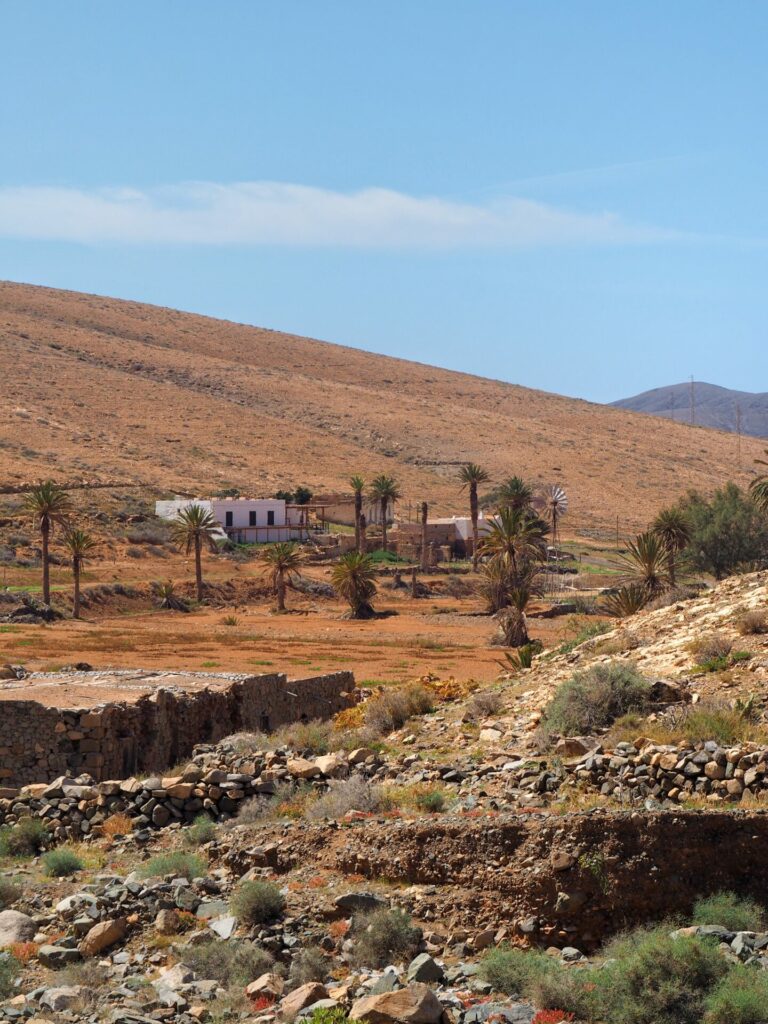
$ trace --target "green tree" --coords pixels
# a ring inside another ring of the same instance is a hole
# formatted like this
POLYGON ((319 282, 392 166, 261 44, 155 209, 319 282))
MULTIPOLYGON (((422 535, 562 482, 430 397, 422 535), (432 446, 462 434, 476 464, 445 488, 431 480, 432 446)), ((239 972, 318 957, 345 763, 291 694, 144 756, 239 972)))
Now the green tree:
POLYGON ((96 541, 91 535, 81 529, 72 528, 66 531, 64 538, 64 542, 69 554, 73 575, 74 585, 73 608, 73 618, 80 618, 81 599, 80 590, 80 581, 81 573, 84 563, 96 546, 96 541))
POLYGON ((220 526, 211 512, 198 504, 191 504, 177 512, 176 517, 171 522, 171 530, 173 539, 178 546, 184 549, 187 555, 194 550, 197 601, 203 601, 202 550, 204 546, 213 552, 217 552, 216 539, 220 531, 220 526))
POLYGON ((677 557, 689 545, 691 538, 691 527, 687 517, 681 507, 673 507, 660 510, 651 526, 651 531, 662 543, 666 552, 669 581, 671 586, 675 586, 676 580, 676 567, 677 557))
POLYGON ((382 522, 382 549, 387 552, 387 528, 391 506, 395 501, 400 499, 401 495, 398 485, 393 477, 382 474, 372 480, 370 487, 371 498, 379 503, 382 522))
POLYGON ((32 516, 41 534, 42 564, 42 582, 43 600, 45 604, 50 604, 50 565, 49 544, 55 525, 64 526, 72 511, 72 503, 67 491, 53 481, 48 480, 32 488, 24 497, 24 506, 32 516))
POLYGON ((472 557, 473 569, 477 570, 479 554, 479 545, 478 522, 479 514, 478 491, 478 485, 485 483, 490 479, 487 471, 479 465, 470 462, 462 466, 459 471, 459 479, 461 483, 461 490, 468 490, 469 494, 470 516, 472 525, 473 545, 472 557))
POLYGON ((499 506, 521 512, 530 508, 533 497, 533 488, 520 477, 515 475, 506 479, 494 493, 499 506))
POLYGON ((375 565, 370 555, 351 552, 342 556, 332 569, 331 578, 335 591, 350 605, 350 617, 357 619, 370 618, 374 613, 371 602, 377 591, 375 565))
POLYGON ((685 556, 692 569, 710 573, 719 580, 742 566, 760 565, 768 561, 768 523, 755 501, 735 484, 729 482, 709 499, 692 490, 679 504, 690 524, 691 540, 685 556))
POLYGON ((355 546, 356 550, 362 553, 361 544, 360 519, 363 512, 363 493, 366 485, 363 477, 357 474, 350 477, 349 482, 354 494, 354 515, 355 537, 355 546))
POLYGON ((286 609, 285 602, 286 589, 288 585, 299 572, 304 561, 304 554, 295 542, 288 541, 270 544, 265 546, 259 556, 270 578, 271 585, 276 598, 278 611, 283 613, 286 609))
POLYGON ((482 552, 499 559, 508 566, 514 577, 525 574, 528 563, 542 560, 546 555, 546 540, 549 528, 545 522, 528 508, 502 507, 493 519, 489 521, 489 527, 481 547, 482 552))
POLYGON ((625 585, 640 584, 650 599, 658 595, 668 588, 670 584, 667 559, 667 549, 660 537, 651 531, 646 531, 627 543, 627 550, 615 560, 615 564, 622 572, 622 581, 625 585))

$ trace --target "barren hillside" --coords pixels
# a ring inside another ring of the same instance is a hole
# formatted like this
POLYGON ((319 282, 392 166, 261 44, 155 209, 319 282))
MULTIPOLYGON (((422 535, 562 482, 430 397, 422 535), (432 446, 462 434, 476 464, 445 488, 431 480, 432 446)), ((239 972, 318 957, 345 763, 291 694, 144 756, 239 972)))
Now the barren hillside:
MULTIPOLYGON (((390 472, 400 480, 407 501, 430 500, 437 511, 459 511, 465 502, 454 481, 457 464, 469 459, 486 465, 496 480, 515 472, 540 482, 562 481, 571 497, 570 529, 609 531, 620 515, 622 531, 642 526, 659 505, 691 485, 705 489, 737 474, 735 438, 723 433, 666 422, 633 413, 291 335, 132 302, 11 283, 0 283, 0 375, 5 399, 0 415, 1 479, 7 485, 39 478, 113 480, 140 483, 158 492, 176 490, 208 492, 233 485, 252 493, 269 493, 277 487, 305 483, 316 489, 337 489, 351 473, 390 472)), ((760 441, 742 440, 742 464, 748 468, 761 450, 760 441)))

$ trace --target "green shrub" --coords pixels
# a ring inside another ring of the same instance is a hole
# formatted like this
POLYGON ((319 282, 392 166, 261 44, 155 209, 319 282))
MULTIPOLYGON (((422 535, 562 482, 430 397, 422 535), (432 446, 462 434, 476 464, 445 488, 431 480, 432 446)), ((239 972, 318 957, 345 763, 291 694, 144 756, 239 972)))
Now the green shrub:
POLYGON ((614 960, 595 974, 596 998, 602 1019, 631 1024, 701 1024, 707 997, 728 971, 728 965, 714 944, 684 936, 672 938, 667 925, 654 929, 640 929, 609 944, 605 954, 614 960))
POLYGON ((493 987, 495 991, 510 995, 523 995, 551 969, 552 962, 547 955, 539 952, 508 947, 501 947, 491 950, 484 956, 480 964, 479 973, 481 978, 493 987))
POLYGON ((432 788, 431 789, 420 791, 416 793, 415 800, 416 807, 422 812, 431 813, 440 813, 445 809, 446 803, 446 797, 444 791, 440 789, 432 788))
POLYGON ((389 910, 383 908, 364 915, 357 915, 353 920, 352 930, 354 939, 353 960, 357 966, 372 968, 384 967, 394 959, 404 959, 415 954, 421 935, 420 930, 413 926, 410 916, 400 908, 389 910))
POLYGON ((5 998, 11 994, 13 989, 13 983, 20 972, 21 966, 15 958, 7 953, 0 952, 0 998, 5 998))
POLYGON ((44 873, 50 877, 66 877, 74 874, 85 866, 82 860, 73 850, 62 848, 48 851, 43 858, 44 873))
POLYGON ((26 857, 33 856, 39 853, 50 839, 50 835, 41 819, 37 818, 24 818, 15 825, 0 831, 0 856, 26 857))
POLYGON ((525 995, 534 1005, 547 1010, 560 1010, 574 1015, 578 1020, 591 1021, 595 1019, 596 1008, 595 983, 595 975, 593 969, 567 968, 555 960, 549 960, 540 973, 533 972, 526 986, 525 995))
POLYGON ((184 833, 184 844, 191 847, 197 847, 213 840, 216 834, 216 828, 215 824, 207 814, 200 814, 194 820, 184 833))
POLYGON ((291 988, 296 988, 311 982, 324 982, 328 975, 328 959, 319 947, 304 947, 296 955, 291 962, 288 980, 291 988))
POLYGON ((731 931, 763 931, 766 927, 766 909, 756 901, 728 891, 722 891, 711 896, 698 899, 694 906, 692 920, 696 925, 719 925, 731 931))
POLYGON ((234 939, 220 941, 212 939, 197 945, 184 946, 179 952, 179 959, 201 978, 219 981, 223 986, 236 985, 245 986, 262 974, 273 969, 274 959, 268 951, 251 942, 234 939))
POLYGON ((195 854, 179 851, 154 856, 140 868, 140 874, 145 877, 172 875, 176 877, 184 877, 190 880, 197 877, 204 877, 207 871, 207 863, 203 858, 195 854))
POLYGON ((280 917, 283 912, 285 903, 284 898, 279 889, 274 883, 266 881, 247 881, 241 883, 235 891, 231 899, 231 910, 234 916, 241 922, 253 925, 260 924, 280 917))
POLYGON ((650 684, 632 664, 621 662, 610 662, 592 666, 584 671, 576 673, 572 678, 559 686, 544 712, 544 726, 547 732, 568 735, 588 734, 608 726, 622 715, 634 711, 641 711, 647 707, 650 696, 650 684))
POLYGON ((20 898, 22 889, 14 879, 0 878, 0 912, 9 907, 20 898))
POLYGON ((756 968, 736 964, 707 999, 704 1024, 763 1024, 768 1018, 768 974, 756 968))
POLYGON ((308 1017, 302 1018, 307 1024, 361 1024, 361 1022, 353 1018, 349 1018, 345 1009, 340 1006, 330 1008, 322 1008, 314 1010, 308 1017))
POLYGON ((576 634, 572 639, 565 642, 557 649, 557 654, 567 654, 588 640, 609 632, 614 628, 612 624, 601 620, 600 622, 590 623, 579 625, 576 634))

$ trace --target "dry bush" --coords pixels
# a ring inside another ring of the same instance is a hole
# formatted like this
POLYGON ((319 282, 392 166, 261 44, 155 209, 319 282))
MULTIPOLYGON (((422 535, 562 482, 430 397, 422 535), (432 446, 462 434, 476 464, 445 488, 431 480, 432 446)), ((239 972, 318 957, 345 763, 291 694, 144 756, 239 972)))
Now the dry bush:
POLYGON ((263 794, 255 796, 243 802, 233 823, 238 824, 254 824, 271 820, 285 814, 285 810, 295 803, 300 802, 309 796, 309 787, 298 787, 293 783, 285 781, 276 784, 274 795, 263 794))
POLYGON ((258 880, 241 882, 233 894, 230 901, 231 912, 240 922, 250 925, 258 925, 274 920, 282 915, 285 905, 285 901, 278 886, 271 882, 258 880))
POLYGON ((500 692, 493 690, 478 691, 474 693, 468 702, 465 715, 466 721, 475 721, 487 718, 496 714, 500 709, 502 705, 502 698, 500 692))
POLYGON ((274 733, 272 739, 278 747, 287 747, 297 752, 318 755, 326 754, 331 748, 331 735, 334 727, 331 722, 316 720, 308 722, 295 722, 282 727, 274 733))
POLYGON ((715 633, 699 638, 689 645, 689 650, 695 659, 697 664, 704 665, 711 662, 727 658, 732 649, 732 642, 721 633, 715 633))
POLYGON ((311 982, 324 982, 328 976, 329 968, 328 958, 319 947, 304 947, 296 954, 291 962, 288 978, 289 989, 294 989, 311 982))
POLYGON ((635 730, 635 737, 639 731, 652 742, 665 744, 692 743, 714 740, 723 746, 741 742, 765 742, 768 737, 768 731, 765 726, 752 720, 749 714, 742 709, 731 707, 726 703, 709 700, 672 709, 652 723, 644 722, 639 730, 635 730))
POLYGON ((199 944, 182 947, 179 951, 179 959, 201 978, 215 980, 226 986, 234 985, 245 986, 262 974, 273 969, 274 959, 268 951, 248 941, 233 939, 222 941, 212 939, 199 944))
POLYGON ((111 838, 118 836, 124 836, 133 831, 133 823, 131 818, 127 815, 123 813, 116 813, 105 819, 101 827, 102 833, 111 838))
POLYGON ((380 909, 366 915, 357 915, 353 920, 354 946, 352 956, 356 966, 371 968, 383 967, 394 960, 408 959, 416 953, 421 937, 420 930, 413 926, 410 916, 401 909, 397 908, 392 910, 380 909))
POLYGON ((433 710, 434 704, 433 695, 424 687, 418 684, 411 685, 384 690, 366 703, 364 710, 365 723, 381 735, 390 733, 402 727, 412 716, 425 714, 433 710))
POLYGON ((15 879, 4 878, 0 878, 0 911, 7 909, 21 897, 22 891, 21 887, 15 879))
POLYGON ((663 608, 698 597, 700 594, 698 588, 689 586, 676 586, 665 591, 648 602, 646 606, 646 610, 655 610, 663 608))
POLYGON ((325 818, 338 819, 351 811, 366 813, 378 813, 390 809, 392 805, 383 788, 373 785, 360 775, 354 775, 348 779, 332 784, 326 793, 307 807, 305 814, 311 821, 325 818))
POLYGON ((740 635, 758 635, 768 633, 768 613, 761 609, 754 608, 746 610, 740 614, 736 621, 736 627, 740 635))

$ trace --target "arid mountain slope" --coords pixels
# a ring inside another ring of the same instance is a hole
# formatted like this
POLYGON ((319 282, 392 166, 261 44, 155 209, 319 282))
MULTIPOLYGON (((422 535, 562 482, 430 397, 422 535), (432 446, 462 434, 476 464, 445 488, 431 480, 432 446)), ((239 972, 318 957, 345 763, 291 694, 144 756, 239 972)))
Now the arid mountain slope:
MULTIPOLYGON (((540 482, 562 481, 571 498, 570 529, 609 531, 619 515, 622 531, 641 526, 661 503, 691 485, 707 489, 735 473, 735 440, 730 436, 511 385, 290 335, 127 301, 11 283, 0 283, 0 372, 5 400, 0 415, 0 477, 5 484, 49 476, 138 482, 160 492, 179 490, 207 492, 234 485, 249 493, 269 493, 277 487, 305 483, 316 489, 338 489, 351 473, 390 472, 400 480, 407 501, 429 500, 436 511, 462 510, 466 501, 455 484, 456 465, 469 459, 486 465, 495 480, 516 472, 540 482)), ((760 453, 760 442, 743 441, 744 466, 760 453)))
POLYGON ((688 422, 692 415, 696 424, 763 438, 768 437, 768 393, 755 393, 738 391, 702 382, 693 382, 661 387, 611 403, 615 407, 688 422))

